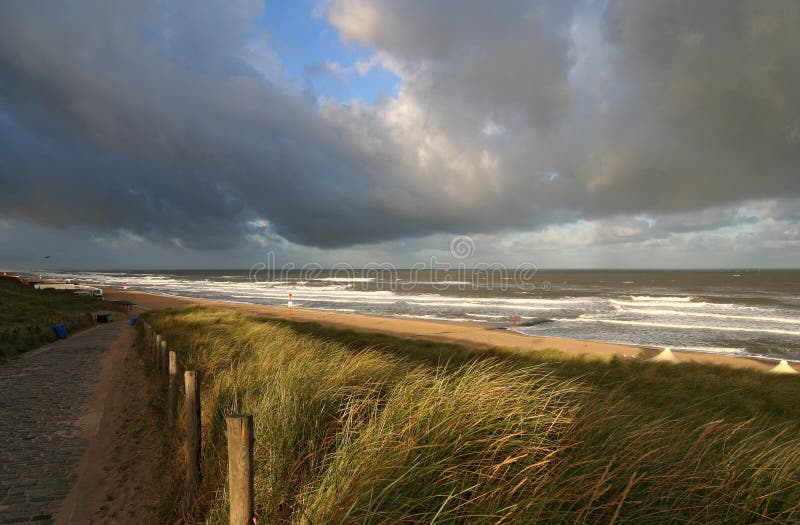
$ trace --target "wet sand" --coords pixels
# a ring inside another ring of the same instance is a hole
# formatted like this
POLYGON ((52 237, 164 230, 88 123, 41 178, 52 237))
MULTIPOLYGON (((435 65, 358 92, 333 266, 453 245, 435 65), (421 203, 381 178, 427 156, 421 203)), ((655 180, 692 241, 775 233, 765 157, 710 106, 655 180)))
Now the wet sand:
MULTIPOLYGON (((405 319, 370 315, 294 308, 291 319, 312 322, 331 327, 367 332, 375 332, 403 338, 432 340, 455 343, 474 348, 506 347, 520 352, 550 349, 557 349, 571 356, 587 356, 631 358, 650 358, 658 351, 633 346, 551 337, 527 336, 484 324, 469 322, 449 322, 405 319)), ((232 308, 273 318, 289 319, 289 310, 285 307, 235 303, 194 298, 160 295, 144 292, 111 288, 103 288, 107 300, 128 300, 145 309, 159 309, 196 304, 232 308)), ((680 361, 720 365, 736 368, 749 368, 766 370, 774 366, 774 362, 764 362, 754 359, 722 355, 674 351, 680 361)))

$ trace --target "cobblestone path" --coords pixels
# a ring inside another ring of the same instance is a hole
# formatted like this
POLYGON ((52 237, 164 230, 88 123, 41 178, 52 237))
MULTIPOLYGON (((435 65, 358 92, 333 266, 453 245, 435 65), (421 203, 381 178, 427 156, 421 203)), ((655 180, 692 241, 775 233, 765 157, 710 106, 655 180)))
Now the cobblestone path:
POLYGON ((76 479, 76 469, 87 445, 86 439, 80 437, 80 418, 86 413, 93 387, 97 381, 102 360, 124 329, 125 323, 116 322, 103 325, 23 355, 5 364, 0 364, 0 524, 19 523, 51 523, 76 479))

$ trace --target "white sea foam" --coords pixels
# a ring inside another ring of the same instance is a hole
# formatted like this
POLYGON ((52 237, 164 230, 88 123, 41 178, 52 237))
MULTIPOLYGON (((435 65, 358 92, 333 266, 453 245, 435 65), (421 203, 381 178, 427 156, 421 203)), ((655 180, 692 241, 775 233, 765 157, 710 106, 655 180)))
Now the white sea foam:
POLYGON ((425 285, 443 286, 458 285, 473 285, 473 282, 469 281, 446 280, 444 281, 403 281, 402 286, 425 285))
POLYGON ((445 303, 449 305, 458 305, 464 303, 478 303, 490 306, 504 305, 527 306, 531 307, 538 306, 549 306, 554 307, 558 305, 570 306, 579 305, 589 305, 596 301, 590 299, 566 297, 549 299, 529 298, 476 297, 462 297, 446 296, 435 294, 419 294, 413 295, 409 294, 405 295, 397 294, 398 297, 407 301, 415 301, 421 304, 426 303, 445 303))
POLYGON ((677 316, 698 317, 737 320, 747 320, 764 322, 793 324, 800 325, 800 319, 795 318, 757 316, 733 315, 698 312, 692 312, 672 310, 625 308, 621 311, 628 313, 636 313, 646 315, 656 315, 677 316))
POLYGON ((696 299, 695 297, 691 296, 630 296, 632 301, 637 302, 648 302, 652 301, 663 302, 675 302, 679 303, 690 302, 696 299))
POLYGON ((377 279, 373 278, 354 277, 328 277, 314 278, 311 280, 317 281, 340 282, 348 282, 352 283, 361 282, 373 282, 377 279))
POLYGON ((409 305, 435 307, 445 307, 469 309, 481 308, 494 310, 498 309, 502 310, 517 311, 541 311, 564 310, 564 307, 558 307, 554 306, 550 307, 530 305, 515 305, 501 304, 494 302, 483 302, 479 303, 473 302, 437 302, 409 300, 402 300, 409 305))
POLYGON ((647 327, 666 328, 692 330, 722 331, 733 332, 766 333, 795 336, 800 336, 800 331, 796 331, 777 329, 761 328, 739 327, 730 327, 665 323, 638 321, 634 321, 611 319, 604 319, 580 317, 578 318, 566 318, 554 319, 555 321, 566 322, 588 322, 647 327))
POLYGON ((426 314, 425 315, 403 314, 396 314, 395 317, 407 318, 411 319, 430 320, 435 320, 457 322, 464 322, 468 320, 461 318, 456 318, 442 317, 434 315, 430 315, 426 314))
MULTIPOLYGON (((631 306, 651 308, 679 308, 700 309, 709 307, 712 303, 702 302, 678 301, 658 301, 654 299, 645 301, 638 301, 614 299, 608 299, 608 302, 614 305, 621 306, 631 306)), ((733 305, 713 304, 714 307, 724 308, 733 305)))

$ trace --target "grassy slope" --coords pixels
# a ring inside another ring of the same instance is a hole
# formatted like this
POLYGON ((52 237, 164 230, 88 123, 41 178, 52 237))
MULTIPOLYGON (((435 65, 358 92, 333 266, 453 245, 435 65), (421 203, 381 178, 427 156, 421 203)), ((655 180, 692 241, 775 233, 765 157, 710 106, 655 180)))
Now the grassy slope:
POLYGON ((17 279, 0 277, 0 361, 17 354, 56 340, 52 324, 65 323, 68 333, 94 324, 92 312, 109 310, 109 305, 100 299, 76 295, 72 293, 52 290, 35 290, 20 283, 17 279))
MULTIPOLYGON (((525 356, 501 348, 481 353, 455 345, 415 341, 263 319, 229 310, 193 307, 147 315, 178 353, 183 366, 203 372, 204 476, 201 494, 189 517, 216 523, 226 522, 224 413, 254 413, 256 426, 256 505, 260 522, 295 523, 743 523, 800 521, 800 417, 800 379, 704 366, 567 360, 554 351, 525 356)), ((178 488, 164 494, 169 507, 180 509, 178 488)), ((173 472, 180 472, 182 456, 173 454, 173 472)), ((174 447, 182 431, 176 429, 174 447)))

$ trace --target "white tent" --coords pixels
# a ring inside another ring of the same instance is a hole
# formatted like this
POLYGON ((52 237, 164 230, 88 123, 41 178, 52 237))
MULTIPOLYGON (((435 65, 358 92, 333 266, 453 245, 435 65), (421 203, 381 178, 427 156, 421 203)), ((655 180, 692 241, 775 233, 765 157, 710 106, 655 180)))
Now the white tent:
POLYGON ((680 361, 676 355, 669 348, 665 348, 662 352, 648 360, 654 362, 680 363, 680 361))
POLYGON ((780 374, 796 374, 800 373, 797 370, 790 366, 786 360, 781 360, 778 365, 772 368, 768 371, 769 373, 780 374))

